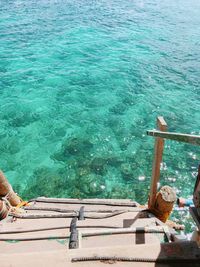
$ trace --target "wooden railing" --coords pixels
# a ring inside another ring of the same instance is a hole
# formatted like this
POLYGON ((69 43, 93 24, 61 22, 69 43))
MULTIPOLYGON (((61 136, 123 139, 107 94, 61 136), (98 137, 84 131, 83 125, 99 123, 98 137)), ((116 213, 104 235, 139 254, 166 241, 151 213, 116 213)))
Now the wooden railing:
POLYGON ((186 134, 179 133, 167 132, 167 125, 163 117, 158 117, 157 120, 157 128, 158 130, 147 131, 147 135, 152 136, 156 138, 155 142, 154 151, 154 156, 152 172, 151 186, 150 189, 149 201, 148 205, 150 209, 154 207, 157 191, 157 185, 159 181, 160 177, 160 165, 162 161, 162 158, 164 146, 164 139, 168 139, 176 141, 181 142, 189 143, 195 145, 200 145, 200 136, 196 135, 186 134))
POLYGON ((155 137, 163 138, 172 140, 180 142, 189 143, 193 145, 199 145, 200 147, 200 136, 196 135, 186 134, 179 133, 167 132, 163 132, 154 130, 152 131, 147 131, 147 135, 149 135, 155 137))

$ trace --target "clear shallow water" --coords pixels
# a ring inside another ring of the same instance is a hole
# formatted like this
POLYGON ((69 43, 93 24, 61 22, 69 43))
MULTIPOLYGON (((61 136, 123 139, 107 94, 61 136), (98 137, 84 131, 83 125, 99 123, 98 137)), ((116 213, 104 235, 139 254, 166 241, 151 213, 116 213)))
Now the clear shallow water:
MULTIPOLYGON (((146 130, 155 128, 155 120, 158 115, 163 115, 168 123, 170 131, 175 131, 200 134, 200 96, 199 92, 200 72, 200 0, 180 1, 165 0, 129 1, 115 0, 103 1, 80 0, 72 1, 15 1, 1 0, 0 5, 0 125, 0 166, 22 197, 29 198, 39 195, 65 197, 130 197, 142 203, 146 203, 150 181, 154 139, 146 136, 146 130)), ((186 197, 192 194, 200 155, 198 148, 173 142, 166 142, 165 152, 162 167, 161 184, 169 184, 177 189, 178 194, 186 197)))

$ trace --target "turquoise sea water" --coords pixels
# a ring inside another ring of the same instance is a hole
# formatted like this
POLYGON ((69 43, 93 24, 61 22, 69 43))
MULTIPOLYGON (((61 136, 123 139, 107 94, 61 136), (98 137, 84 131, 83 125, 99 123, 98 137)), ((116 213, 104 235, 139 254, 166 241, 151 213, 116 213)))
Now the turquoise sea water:
MULTIPOLYGON (((200 134, 200 0, 194 0, 142 0, 97 0, 40 0, 18 1, 0 0, 0 167, 6 174, 19 194, 26 198, 34 197, 39 195, 65 197, 104 197, 108 198, 129 197, 142 203, 146 203, 150 182, 154 140, 146 135, 146 130, 155 128, 155 120, 158 115, 164 115, 171 131, 200 134)), ((198 147, 166 141, 160 184, 169 184, 176 188, 178 194, 186 197, 192 194, 198 164, 200 160, 200 151, 198 147)))

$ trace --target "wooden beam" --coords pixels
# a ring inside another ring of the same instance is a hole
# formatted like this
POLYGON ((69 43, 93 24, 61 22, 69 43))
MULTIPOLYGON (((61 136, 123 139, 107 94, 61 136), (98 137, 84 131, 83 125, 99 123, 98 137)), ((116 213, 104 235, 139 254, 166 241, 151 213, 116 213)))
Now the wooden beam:
POLYGON ((184 134, 180 133, 164 132, 160 131, 156 131, 152 130, 153 131, 147 131, 147 135, 151 135, 150 136, 163 138, 173 140, 175 141, 189 143, 195 145, 200 145, 200 136, 198 135, 184 134))
MULTIPOLYGON (((148 202, 149 209, 153 208, 155 202, 157 191, 157 184, 159 180, 160 176, 160 165, 162 161, 162 158, 164 146, 164 139, 159 137, 157 137, 155 141, 154 150, 154 156, 152 172, 151 186, 150 190, 149 203, 148 202)), ((158 130, 162 131, 166 131, 167 129, 167 124, 164 119, 163 117, 158 117, 157 120, 157 126, 158 130)))

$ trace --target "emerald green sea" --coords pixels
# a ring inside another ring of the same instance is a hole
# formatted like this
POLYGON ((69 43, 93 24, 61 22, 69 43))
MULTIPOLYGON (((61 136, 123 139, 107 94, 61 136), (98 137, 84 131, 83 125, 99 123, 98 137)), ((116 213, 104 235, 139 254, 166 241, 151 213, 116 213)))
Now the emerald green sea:
MULTIPOLYGON (((156 117, 161 114, 167 121, 169 130, 178 132, 200 134, 200 0, 129 0, 125 1, 119 0, 40 0, 0 0, 0 167, 5 173, 16 191, 24 198, 39 196, 63 197, 132 198, 143 204, 147 201, 152 166, 154 139, 146 135, 146 130, 155 128, 156 117)), ((161 168, 161 185, 168 184, 176 188, 178 196, 188 197, 192 195, 198 164, 200 160, 200 148, 189 145, 166 141, 163 162, 161 168)))

